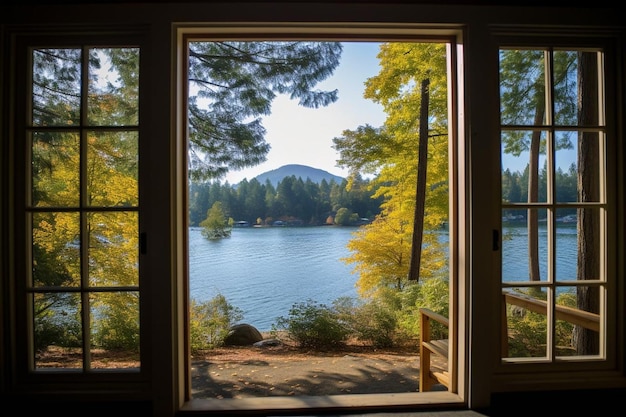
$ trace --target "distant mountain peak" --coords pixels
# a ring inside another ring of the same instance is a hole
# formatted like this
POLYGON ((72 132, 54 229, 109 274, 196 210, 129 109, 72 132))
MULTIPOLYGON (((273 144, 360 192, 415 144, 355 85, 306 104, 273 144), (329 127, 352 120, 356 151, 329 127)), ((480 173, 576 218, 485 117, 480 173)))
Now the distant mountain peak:
POLYGON ((295 164, 288 164, 273 170, 268 171, 257 176, 255 178, 259 183, 264 184, 268 179, 274 187, 286 177, 295 176, 295 178, 301 178, 304 182, 308 179, 317 184, 321 183, 325 179, 328 183, 332 180, 339 184, 343 181, 344 178, 330 173, 324 170, 305 165, 295 164))

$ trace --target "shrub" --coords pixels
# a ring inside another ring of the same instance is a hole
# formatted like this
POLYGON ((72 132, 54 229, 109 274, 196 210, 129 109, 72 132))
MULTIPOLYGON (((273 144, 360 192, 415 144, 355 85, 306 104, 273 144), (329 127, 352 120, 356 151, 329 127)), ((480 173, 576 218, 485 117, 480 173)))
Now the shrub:
POLYGON ((190 305, 190 348, 192 353, 221 346, 231 327, 239 321, 243 319, 243 314, 240 309, 231 305, 222 294, 218 294, 213 298, 204 302, 198 302, 195 300, 191 300, 190 305))
MULTIPOLYGON (((400 295, 402 308, 400 310, 398 321, 398 329, 407 337, 416 339, 420 338, 419 308, 427 308, 448 318, 449 310, 449 287, 447 278, 443 277, 434 277, 432 278, 424 279, 414 284, 407 286, 400 295)), ((435 339, 446 338, 448 329, 439 323, 434 322, 431 328, 431 337, 435 339)))
POLYGON ((304 302, 294 304, 290 310, 288 318, 282 317, 277 318, 275 328, 279 330, 285 330, 289 338, 293 340, 301 347, 320 349, 336 348, 344 343, 347 339, 349 332, 335 311, 323 304, 319 304, 310 299, 304 302))
MULTIPOLYGON (((545 356, 546 352, 547 330, 547 320, 545 314, 532 312, 520 307, 509 305, 507 309, 507 324, 509 329, 508 348, 508 356, 513 357, 532 357, 545 356)), ((555 343, 558 355, 575 355, 576 351, 573 342, 573 334, 576 328, 573 324, 563 320, 557 320, 555 326, 555 343)), ((565 292, 557 295, 556 304, 576 308, 576 297, 574 292, 565 292)), ((519 292, 541 300, 546 300, 546 295, 542 290, 531 288, 526 291, 519 292)))
POLYGON ((396 337, 397 320, 395 312, 386 305, 376 300, 365 302, 357 302, 353 299, 346 297, 336 299, 333 305, 340 319, 349 331, 352 336, 361 341, 369 343, 376 347, 382 348, 394 346, 396 337))

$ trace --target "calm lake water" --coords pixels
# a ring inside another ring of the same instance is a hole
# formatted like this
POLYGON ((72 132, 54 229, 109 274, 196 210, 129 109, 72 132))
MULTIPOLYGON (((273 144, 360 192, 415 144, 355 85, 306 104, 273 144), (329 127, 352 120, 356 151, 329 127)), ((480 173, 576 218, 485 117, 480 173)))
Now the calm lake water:
POLYGON ((350 227, 268 227, 264 228, 234 228, 230 238, 210 241, 201 236, 201 228, 190 228, 189 235, 190 289, 192 298, 200 301, 209 299, 218 294, 224 295, 229 302, 243 311, 245 322, 253 325, 262 331, 269 330, 279 316, 287 317, 293 303, 304 302, 308 299, 328 305, 337 298, 345 296, 356 297, 355 284, 357 277, 351 274, 352 266, 338 260, 350 254, 346 246, 356 228, 350 227))
MULTIPOLYGON (((189 228, 189 243, 190 289, 192 298, 199 301, 205 301, 219 294, 224 295, 229 303, 241 309, 244 315, 243 322, 249 323, 262 331, 268 331, 279 316, 286 317, 294 303, 304 302, 309 299, 329 306, 333 300, 343 296, 357 297, 355 285, 358 277, 352 274, 353 265, 344 263, 339 259, 351 255, 346 246, 357 229, 352 227, 300 227, 234 228, 230 238, 210 241, 201 236, 201 228, 189 228)), ((524 227, 509 227, 503 229, 503 255, 507 262, 502 271, 511 281, 527 279, 528 264, 525 256, 519 256, 527 253, 527 238, 524 227)), ((563 278, 576 272, 576 226, 560 228, 557 237, 557 277, 563 278)), ((545 231, 540 231, 540 252, 545 254, 546 236, 545 231)), ((541 264, 542 280, 546 279, 546 262, 543 258, 541 264)))

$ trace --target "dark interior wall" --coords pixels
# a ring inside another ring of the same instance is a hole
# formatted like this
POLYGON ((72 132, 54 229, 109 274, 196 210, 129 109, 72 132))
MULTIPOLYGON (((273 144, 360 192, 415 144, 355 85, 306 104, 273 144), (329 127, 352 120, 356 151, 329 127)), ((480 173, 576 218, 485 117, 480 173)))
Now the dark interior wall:
MULTIPOLYGON (((274 0, 270 3, 320 3, 335 4, 339 3, 372 4, 379 3, 389 4, 458 5, 512 6, 535 7, 563 7, 567 2, 555 0, 547 0, 543 1, 539 0, 464 0, 274 0)), ((132 3, 136 4, 179 3, 202 3, 206 4, 215 3, 268 3, 271 1, 265 0, 185 0, 181 1, 171 0, 48 0, 3 0, 2 5, 6 6, 13 5, 36 5, 40 4, 49 5, 56 4, 60 5, 67 4, 119 4, 132 3)), ((601 0, 597 0, 585 5, 579 4, 574 4, 578 7, 600 8, 609 7, 615 7, 615 1, 601 0)))
MULTIPOLYGON (((570 391, 541 391, 517 393, 501 393, 493 395, 490 410, 480 410, 489 416, 542 415, 549 412, 555 415, 584 416, 611 415, 607 412, 609 404, 617 404, 618 410, 623 409, 626 402, 626 388, 621 389, 570 391)), ((52 400, 43 404, 28 404, 34 411, 46 415, 53 415, 57 412, 64 416, 111 415, 124 410, 123 415, 141 416, 152 415, 152 402, 118 402, 114 401, 103 403, 67 403, 52 400)), ((541 7, 563 7, 563 1, 536 1, 476 0, 472 1, 450 0, 429 1, 425 0, 336 0, 274 0, 273 3, 296 3, 300 2, 319 3, 343 3, 428 4, 491 5, 541 7)), ((132 3, 171 3, 175 0, 136 0, 132 1, 118 0, 4 0, 1 6, 36 4, 109 4, 132 3)), ((263 0, 221 0, 187 0, 186 3, 263 3, 263 0)), ((585 6, 591 8, 614 7, 614 2, 598 0, 585 6)), ((2 415, 8 416, 7 411, 3 410, 2 415)), ((22 407, 20 414, 25 411, 22 407)))
POLYGON ((626 388, 620 389, 600 389, 557 391, 547 391, 508 393, 493 394, 490 409, 481 411, 487 415, 495 417, 547 415, 575 417, 580 416, 590 417, 595 416, 607 416, 623 414, 626 401, 626 388))

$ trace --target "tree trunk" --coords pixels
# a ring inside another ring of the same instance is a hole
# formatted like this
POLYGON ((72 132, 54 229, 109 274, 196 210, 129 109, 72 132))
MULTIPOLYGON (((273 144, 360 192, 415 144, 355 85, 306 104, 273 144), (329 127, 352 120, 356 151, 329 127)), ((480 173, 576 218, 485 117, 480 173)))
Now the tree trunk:
POLYGON ((427 170, 428 148, 428 118, 429 96, 429 79, 422 80, 421 91, 421 98, 418 153, 418 167, 416 190, 416 204, 414 218, 411 255, 408 280, 419 281, 419 274, 421 259, 421 254, 423 235, 427 170))
MULTIPOLYGON (((538 233, 538 213, 536 209, 528 209, 527 214, 528 239, 529 281, 540 281, 538 233)), ((541 140, 541 131, 532 131, 529 157, 528 182, 528 202, 538 202, 539 188, 539 160, 541 140)), ((539 125, 543 124, 545 113, 545 98, 542 94, 537 96, 534 125, 539 125)))
MULTIPOLYGON (((592 280, 599 279, 600 261, 598 254, 600 239, 599 214, 596 210, 580 208, 578 212, 577 220, 578 248, 578 261, 577 280, 592 280)), ((596 132, 580 132, 578 143, 578 197, 580 202, 591 201, 599 201, 599 138, 596 132)), ((597 56, 595 52, 580 52, 579 57, 578 73, 579 83, 578 101, 579 105, 579 126, 599 124, 598 115, 598 89, 597 56)), ((597 332, 577 326, 574 332, 575 346, 579 355, 599 354, 599 338, 597 332)), ((577 308, 584 311, 599 313, 599 288, 587 286, 577 288, 577 308)))

